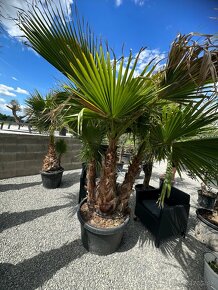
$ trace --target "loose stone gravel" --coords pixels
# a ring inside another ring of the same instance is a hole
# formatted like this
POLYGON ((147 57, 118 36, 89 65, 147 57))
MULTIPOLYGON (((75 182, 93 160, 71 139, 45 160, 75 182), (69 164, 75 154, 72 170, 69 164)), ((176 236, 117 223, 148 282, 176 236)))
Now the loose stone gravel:
MULTIPOLYGON (((201 185, 197 182, 192 180, 184 174, 184 179, 176 178, 176 186, 191 195, 191 207, 187 234, 186 238, 175 237, 162 243, 159 249, 155 248, 153 237, 139 221, 135 222, 132 216, 125 233, 122 245, 117 252, 107 256, 97 256, 86 251, 82 245, 80 233, 80 226, 76 214, 78 198, 80 170, 65 171, 61 187, 57 189, 46 189, 42 187, 40 175, 22 177, 0 180, 1 218, 0 229, 1 233, 0 242, 0 274, 1 278, 0 289, 7 290, 56 289, 60 290, 83 289, 115 290, 176 289, 205 289, 203 278, 203 253, 209 250, 194 237, 194 228, 196 223, 197 189, 201 185)), ((154 165, 151 185, 158 186, 158 175, 164 172, 164 163, 154 165)), ((131 198, 131 206, 134 212, 135 192, 131 198)), ((143 182, 143 173, 135 183, 143 182)), ((125 171, 119 175, 119 181, 124 177, 125 171)))

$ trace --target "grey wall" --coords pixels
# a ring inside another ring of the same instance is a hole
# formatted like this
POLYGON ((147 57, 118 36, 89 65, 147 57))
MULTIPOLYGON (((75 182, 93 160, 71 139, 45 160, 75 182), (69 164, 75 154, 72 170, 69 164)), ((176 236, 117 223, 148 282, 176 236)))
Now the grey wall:
MULTIPOLYGON (((47 136, 32 135, 18 134, 8 134, 0 133, 0 179, 19 176, 38 174, 41 169, 43 159, 46 153, 49 139, 47 136)), ((64 168, 66 170, 81 168, 81 162, 79 159, 79 153, 81 146, 80 141, 72 137, 56 137, 56 139, 63 138, 66 142, 68 146, 67 153, 63 155, 61 164, 64 168)))

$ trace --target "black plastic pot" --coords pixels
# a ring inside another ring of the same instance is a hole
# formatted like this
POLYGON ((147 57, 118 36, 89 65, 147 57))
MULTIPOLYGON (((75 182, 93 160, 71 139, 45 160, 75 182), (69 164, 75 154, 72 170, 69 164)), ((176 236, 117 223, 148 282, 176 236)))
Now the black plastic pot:
POLYGON ((214 207, 215 202, 216 200, 216 196, 215 194, 211 196, 206 195, 202 194, 202 190, 198 190, 198 204, 202 207, 208 209, 213 209, 214 207))
POLYGON ((61 128, 60 132, 59 130, 59 135, 62 136, 66 136, 67 130, 64 126, 63 128, 61 128))
POLYGON ((53 189, 59 187, 61 183, 63 173, 64 169, 62 169, 60 170, 48 172, 45 172, 41 171, 42 183, 45 188, 53 189))
POLYGON ((116 166, 117 171, 119 172, 123 170, 124 162, 120 162, 122 163, 117 163, 116 166))
POLYGON ((136 192, 141 193, 139 192, 144 192, 149 191, 149 192, 153 190, 158 190, 152 186, 148 185, 150 186, 147 188, 144 187, 144 184, 136 184, 135 187, 136 192))
POLYGON ((137 184, 135 185, 136 197, 136 203, 143 199, 145 195, 148 195, 149 196, 151 192, 157 192, 159 189, 153 187, 149 185, 149 187, 147 188, 144 187, 144 184, 137 184))
POLYGON ((131 157, 131 153, 123 153, 122 160, 125 164, 129 164, 131 157))
POLYGON ((80 209, 81 205, 87 201, 83 200, 80 204, 79 209, 78 207, 77 215, 81 225, 81 237, 83 245, 86 249, 88 251, 94 254, 101 255, 108 255, 114 253, 119 247, 121 243, 124 231, 125 228, 129 220, 128 216, 124 223, 117 227, 111 228, 98 228, 90 225, 83 220, 81 215, 80 213, 80 209))

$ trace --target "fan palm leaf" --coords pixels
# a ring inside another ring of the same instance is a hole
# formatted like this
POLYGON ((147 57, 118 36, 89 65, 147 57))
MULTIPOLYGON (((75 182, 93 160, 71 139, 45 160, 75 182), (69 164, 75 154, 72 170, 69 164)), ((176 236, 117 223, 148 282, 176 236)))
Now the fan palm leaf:
POLYGON ((203 180, 206 171, 210 170, 214 171, 214 176, 216 176, 218 160, 218 153, 217 149, 218 135, 213 135, 211 138, 211 134, 215 129, 215 123, 218 119, 217 109, 217 105, 210 101, 204 104, 200 100, 196 105, 190 104, 184 107, 172 106, 163 107, 162 115, 159 122, 156 126, 151 127, 150 140, 151 144, 155 147, 154 153, 159 160, 165 159, 168 161, 165 184, 162 191, 161 202, 163 202, 167 188, 169 193, 171 181, 172 163, 174 162, 179 173, 185 168, 203 180))

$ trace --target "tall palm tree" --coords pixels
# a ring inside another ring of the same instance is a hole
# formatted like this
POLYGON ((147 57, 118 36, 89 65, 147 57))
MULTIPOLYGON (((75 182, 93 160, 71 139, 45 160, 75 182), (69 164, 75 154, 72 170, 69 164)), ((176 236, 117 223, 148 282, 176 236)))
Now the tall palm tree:
MULTIPOLYGON (((210 84, 217 77, 217 55, 209 48, 208 43, 202 45, 192 42, 192 35, 180 36, 175 40, 171 48, 166 68, 160 72, 155 73, 156 65, 153 61, 146 66, 140 75, 136 76, 136 70, 142 50, 135 56, 131 52, 127 58, 123 56, 119 58, 105 46, 96 40, 89 28, 82 25, 77 14, 73 14, 71 21, 66 18, 61 7, 48 6, 32 7, 28 12, 20 11, 18 25, 30 43, 29 45, 67 77, 71 83, 65 87, 66 93, 61 96, 63 102, 61 109, 67 119, 78 117, 79 128, 86 126, 83 120, 88 119, 94 119, 105 126, 105 132, 108 142, 108 148, 103 161, 100 179, 95 191, 96 201, 95 206, 101 213, 109 214, 118 209, 123 213, 127 212, 129 196, 142 159, 143 159, 147 144, 146 140, 142 141, 138 152, 134 158, 125 177, 122 185, 117 190, 116 181, 116 169, 117 147, 119 139, 129 126, 147 111, 155 109, 169 102, 176 102, 184 105, 197 98, 204 98, 207 90, 211 92, 213 88, 210 84), (208 85, 206 90, 204 84, 208 85), (76 111, 81 108, 80 112, 76 111)), ((200 160, 205 164, 204 160, 200 160)))

